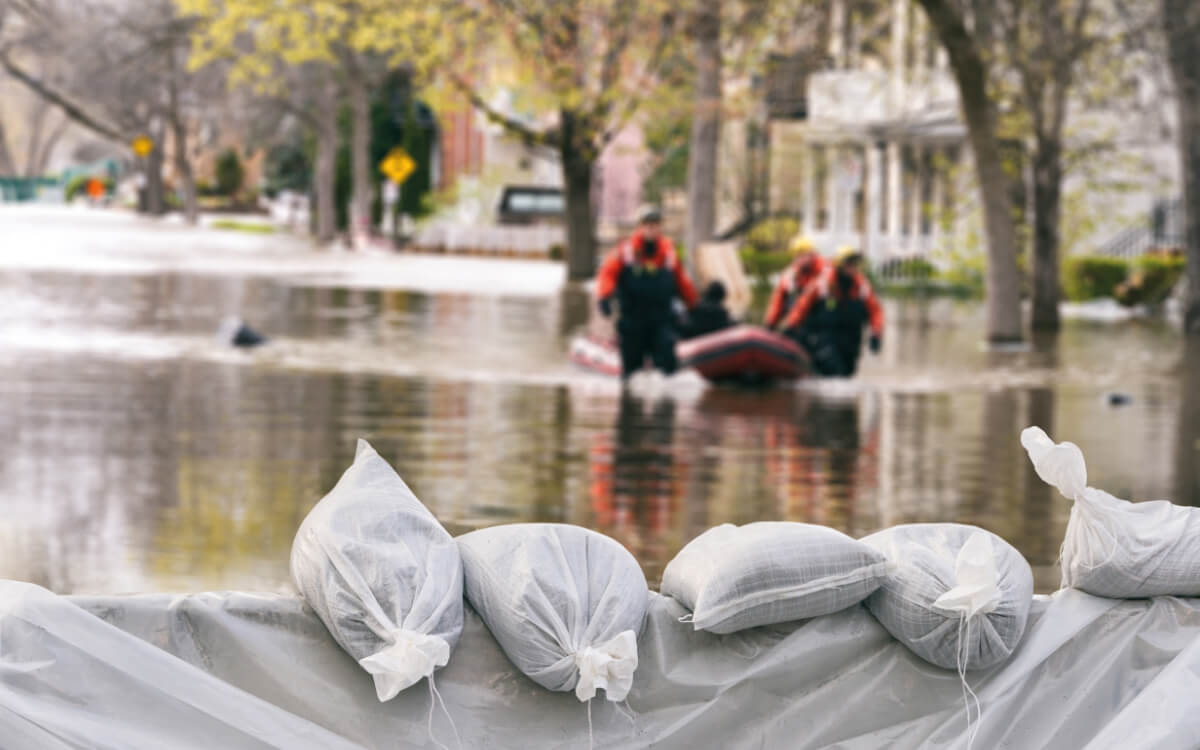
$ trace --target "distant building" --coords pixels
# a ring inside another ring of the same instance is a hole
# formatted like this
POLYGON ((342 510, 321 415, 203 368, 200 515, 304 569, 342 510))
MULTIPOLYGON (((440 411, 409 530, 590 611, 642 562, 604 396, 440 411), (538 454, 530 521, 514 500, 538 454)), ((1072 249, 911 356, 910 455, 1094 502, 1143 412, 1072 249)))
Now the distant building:
MULTIPOLYGON (((437 182, 439 189, 457 191, 457 200, 454 212, 462 221, 497 222, 501 199, 506 187, 551 188, 562 190, 561 163, 555 149, 528 145, 472 107, 464 100, 459 107, 438 114, 439 128, 437 182)), ((596 170, 594 196, 601 237, 605 228, 625 224, 632 220, 642 196, 642 170, 647 160, 641 134, 637 127, 628 127, 618 135, 601 156, 596 170)), ((534 126, 540 124, 534 116, 514 111, 512 94, 502 90, 491 104, 509 115, 524 119, 534 126)))
MULTIPOLYGON (((954 80, 945 53, 931 31, 924 13, 909 0, 830 0, 826 12, 780 41, 762 86, 769 155, 764 180, 768 213, 794 215, 827 253, 840 244, 857 244, 873 259, 924 254, 937 247, 962 246, 973 222, 979 224, 975 178, 954 80)), ((1147 221, 1155 205, 1177 192, 1175 146, 1160 92, 1147 62, 1147 71, 1139 82, 1139 98, 1159 102, 1156 114, 1147 106, 1141 116, 1152 117, 1155 126, 1131 125, 1117 112, 1073 112, 1082 127, 1112 129, 1120 150, 1137 162, 1124 177, 1131 185, 1119 195, 1095 196, 1093 236, 1084 243, 1095 250, 1129 224, 1147 221)), ((1018 179, 1013 204, 1028 206, 1028 191, 1018 179)), ((1063 194, 1079 184, 1078 178, 1068 177, 1063 194)))

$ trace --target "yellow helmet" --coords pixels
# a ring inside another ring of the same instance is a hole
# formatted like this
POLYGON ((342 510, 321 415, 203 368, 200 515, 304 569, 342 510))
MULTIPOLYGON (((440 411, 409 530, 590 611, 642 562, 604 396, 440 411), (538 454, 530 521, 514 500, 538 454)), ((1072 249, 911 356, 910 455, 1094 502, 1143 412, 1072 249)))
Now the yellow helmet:
POLYGON ((834 255, 834 260, 835 264, 840 265, 852 261, 861 260, 861 252, 856 248, 849 245, 843 245, 837 249, 834 255))
POLYGON ((803 255, 815 253, 816 249, 815 245, 809 237, 804 235, 798 235, 792 239, 789 248, 792 254, 797 255, 803 255))

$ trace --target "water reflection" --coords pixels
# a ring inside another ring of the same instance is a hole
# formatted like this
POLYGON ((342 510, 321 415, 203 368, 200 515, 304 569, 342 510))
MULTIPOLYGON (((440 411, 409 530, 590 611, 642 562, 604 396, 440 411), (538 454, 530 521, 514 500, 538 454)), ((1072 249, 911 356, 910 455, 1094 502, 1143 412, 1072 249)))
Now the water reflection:
POLYGON ((1179 339, 1162 325, 1136 321, 1104 325, 1072 321, 1058 338, 1035 340, 1028 350, 995 352, 980 346, 979 308, 950 302, 890 304, 886 356, 866 359, 856 382, 749 391, 708 388, 686 380, 622 392, 615 382, 573 374, 562 361, 567 337, 589 318, 587 293, 574 287, 551 299, 307 287, 303 282, 178 274, 104 275, 0 272, 0 292, 13 302, 0 326, 0 426, 9 438, 0 456, 0 575, 30 580, 63 592, 287 587, 287 557, 295 527, 352 459, 355 438, 368 437, 453 533, 502 522, 529 520, 581 523, 618 537, 641 561, 652 584, 681 545, 715 523, 784 519, 826 524, 858 536, 898 523, 951 520, 982 525, 1013 541, 1036 567, 1041 591, 1056 585, 1053 567, 1070 506, 1036 477, 1017 442, 1018 430, 1031 423, 1084 447, 1092 483, 1130 499, 1168 498, 1200 505, 1200 353, 1180 354, 1179 339), (276 341, 259 354, 230 353, 212 341, 213 320, 240 311, 276 341), (1110 408, 1103 396, 1116 388, 1132 395, 1129 406, 1110 408))
POLYGON ((1180 386, 1181 400, 1174 443, 1174 454, 1175 460, 1174 473, 1175 479, 1173 496, 1177 502, 1200 506, 1200 343, 1192 339, 1185 348, 1180 365, 1180 386))

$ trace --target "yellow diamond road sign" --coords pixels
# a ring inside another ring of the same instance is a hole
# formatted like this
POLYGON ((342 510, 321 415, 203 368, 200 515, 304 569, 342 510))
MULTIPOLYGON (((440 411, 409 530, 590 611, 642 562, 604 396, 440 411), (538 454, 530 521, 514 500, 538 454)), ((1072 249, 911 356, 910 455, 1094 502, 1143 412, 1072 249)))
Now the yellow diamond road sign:
POLYGON ((143 158, 150 154, 154 147, 153 141, 148 137, 144 135, 140 135, 131 142, 131 148, 137 156, 143 158))
POLYGON ((415 162, 402 148, 398 147, 393 149, 381 163, 380 168, 381 172, 396 184, 402 184, 412 173, 416 167, 415 162))

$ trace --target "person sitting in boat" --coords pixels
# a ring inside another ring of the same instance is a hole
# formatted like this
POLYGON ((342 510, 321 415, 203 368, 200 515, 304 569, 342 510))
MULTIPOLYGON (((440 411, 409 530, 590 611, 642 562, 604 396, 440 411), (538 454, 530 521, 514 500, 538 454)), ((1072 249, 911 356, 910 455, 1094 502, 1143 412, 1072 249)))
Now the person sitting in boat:
POLYGON ((798 235, 792 241, 789 249, 796 258, 780 276, 770 299, 764 323, 768 329, 775 329, 785 318, 790 309, 810 285, 825 272, 829 264, 818 252, 812 240, 805 235, 798 235))
POLYGON ((724 284, 719 281, 713 281, 707 285, 699 303, 691 310, 681 331, 682 337, 688 339, 699 337, 728 328, 736 324, 724 305, 726 290, 724 284))
POLYGON ((861 353, 863 328, 870 325, 869 347, 876 354, 881 350, 884 323, 883 310, 870 284, 860 270, 862 255, 853 247, 842 247, 836 253, 833 267, 827 269, 801 296, 784 320, 783 328, 809 351, 815 369, 822 375, 849 376, 854 374, 861 353))
POLYGON ((668 375, 674 373, 678 367, 675 349, 677 338, 673 301, 679 297, 689 310, 697 305, 697 295, 692 282, 678 258, 671 242, 661 231, 662 215, 656 208, 645 208, 639 214, 638 229, 608 255, 598 274, 597 291, 599 309, 606 318, 612 316, 614 298, 619 306, 620 314, 617 327, 622 364, 622 377, 627 378, 643 366, 647 357, 651 358, 655 367, 668 375))

